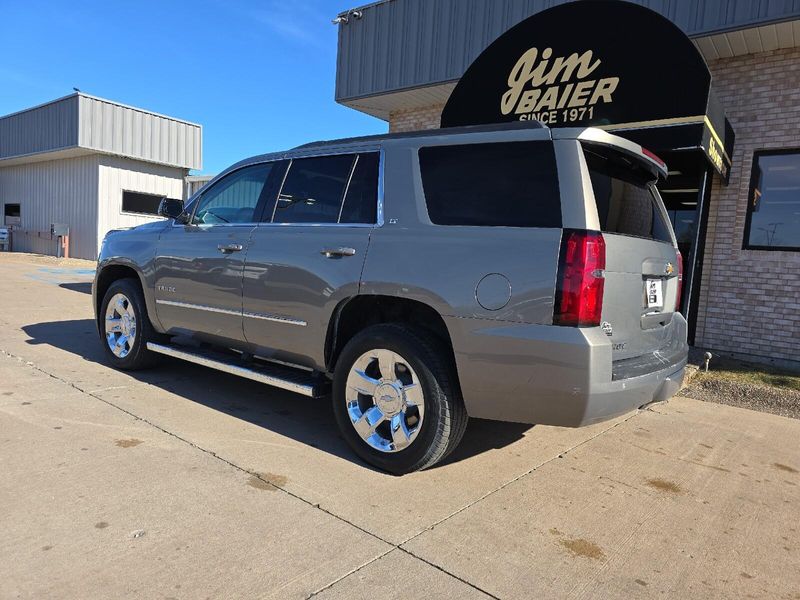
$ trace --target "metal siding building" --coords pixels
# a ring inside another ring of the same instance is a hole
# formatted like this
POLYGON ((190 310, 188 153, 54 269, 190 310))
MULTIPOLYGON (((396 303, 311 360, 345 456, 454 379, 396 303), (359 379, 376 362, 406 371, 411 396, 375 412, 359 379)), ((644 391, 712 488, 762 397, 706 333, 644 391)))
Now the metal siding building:
POLYGON ((95 259, 102 239, 108 229, 133 226, 156 219, 153 215, 124 212, 122 206, 123 190, 176 198, 183 197, 185 180, 190 169, 202 168, 202 129, 199 125, 80 93, 75 94, 0 118, 0 206, 6 215, 5 207, 19 205, 20 223, 13 228, 13 250, 51 254, 56 252, 56 240, 49 238, 50 224, 63 223, 70 227, 70 256, 95 259))
POLYGON ((188 176, 186 179, 185 192, 184 196, 187 200, 190 198, 212 180, 215 176, 207 175, 200 176, 188 176))
MULTIPOLYGON (((385 120, 395 111, 446 103, 456 83, 476 57, 497 37, 529 16, 569 0, 386 0, 361 7, 362 19, 351 18, 339 27, 339 45, 336 80, 336 101, 347 106, 385 120)), ((668 18, 691 37, 707 60, 793 47, 800 42, 800 0, 705 0, 697 2, 682 0, 633 0, 668 18)))

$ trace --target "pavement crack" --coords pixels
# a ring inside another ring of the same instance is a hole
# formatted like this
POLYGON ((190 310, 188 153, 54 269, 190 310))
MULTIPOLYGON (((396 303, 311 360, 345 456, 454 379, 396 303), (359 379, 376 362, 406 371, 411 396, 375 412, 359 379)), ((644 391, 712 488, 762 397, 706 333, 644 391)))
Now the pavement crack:
POLYGON ((393 547, 361 565, 355 568, 306 596, 306 600, 310 600, 312 598, 333 587, 337 584, 383 558, 392 552, 399 551, 412 557, 426 564, 440 572, 460 582, 494 600, 501 600, 498 597, 436 564, 408 550, 397 545, 393 545, 393 547))
POLYGON ((305 599, 308 600, 331 588, 340 582, 389 554, 398 549, 395 545, 393 547, 367 561, 361 565, 344 574, 308 595, 305 599))
POLYGON ((526 477, 545 466, 554 461, 564 457, 575 449, 579 448, 619 426, 625 423, 639 414, 639 410, 607 427, 596 434, 572 446, 556 455, 538 464, 526 471, 491 490, 480 497, 468 503, 432 524, 397 545, 404 550, 403 546, 425 533, 444 523, 450 519, 481 502, 516 482, 526 477))
POLYGON ((466 580, 438 565, 420 556, 415 554, 409 550, 404 548, 398 547, 399 550, 407 554, 420 561, 425 563, 439 571, 448 575, 468 586, 480 592, 493 600, 499 600, 501 599, 480 587, 466 580))

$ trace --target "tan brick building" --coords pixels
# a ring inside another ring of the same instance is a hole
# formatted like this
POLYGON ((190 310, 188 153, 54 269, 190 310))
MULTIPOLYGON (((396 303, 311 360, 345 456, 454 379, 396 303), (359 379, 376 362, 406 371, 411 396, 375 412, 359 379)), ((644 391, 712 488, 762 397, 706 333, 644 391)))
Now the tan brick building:
MULTIPOLYGON (((662 189, 667 206, 677 206, 676 215, 699 233, 691 251, 698 254, 691 323, 695 346, 800 367, 800 12, 765 2, 721 2, 706 0, 661 13, 687 33, 708 64, 714 90, 736 135, 728 183, 710 169, 707 189, 662 189), (694 215, 691 200, 691 192, 704 196, 694 215)), ((386 120, 392 132, 439 128, 442 111, 459 79, 473 58, 507 29, 553 3, 510 0, 458 2, 454 0, 396 0, 369 5, 340 25, 337 101, 386 120), (437 20, 447 26, 437 30, 437 20)), ((638 2, 659 11, 661 3, 638 2)), ((664 75, 676 77, 676 85, 680 85, 679 73, 664 75)))

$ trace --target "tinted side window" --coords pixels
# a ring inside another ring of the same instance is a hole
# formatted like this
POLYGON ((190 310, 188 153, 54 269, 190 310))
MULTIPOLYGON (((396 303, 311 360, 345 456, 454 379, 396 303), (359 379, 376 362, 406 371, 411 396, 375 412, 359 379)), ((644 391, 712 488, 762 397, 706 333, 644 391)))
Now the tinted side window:
POLYGON ((433 223, 443 225, 533 227, 561 227, 561 212, 555 156, 552 141, 536 142, 519 142, 430 147, 420 149, 419 154, 423 185, 429 216, 433 223))
POLYGON ((276 206, 273 222, 278 223, 334 223, 338 222, 345 191, 355 158, 353 154, 297 159, 292 161, 276 206))
POLYGON ((255 219, 255 211, 272 167, 272 162, 248 167, 235 171, 205 190, 199 199, 199 203, 193 219, 194 224, 204 224, 253 223, 255 219))
POLYGON ((590 175, 602 231, 656 240, 671 243, 670 227, 659 208, 660 201, 649 186, 649 181, 629 165, 623 163, 624 157, 605 154, 586 148, 584 152, 590 175))
POLYGON ((374 224, 377 220, 377 203, 380 153, 359 154, 346 195, 339 222, 344 223, 357 223, 374 224))

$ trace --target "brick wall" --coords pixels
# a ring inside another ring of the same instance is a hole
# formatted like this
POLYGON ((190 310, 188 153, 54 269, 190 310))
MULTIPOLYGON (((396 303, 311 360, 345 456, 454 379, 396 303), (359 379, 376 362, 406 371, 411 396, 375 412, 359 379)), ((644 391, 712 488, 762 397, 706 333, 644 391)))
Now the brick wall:
MULTIPOLYGON (((753 153, 760 149, 800 148, 800 49, 788 49, 714 61, 710 66, 716 90, 737 135, 730 182, 726 187, 716 176, 712 187, 696 335, 696 345, 724 352, 800 365, 800 252, 742 250, 753 153)), ((406 131, 437 128, 443 105, 391 113, 390 131, 406 131)))
POLYGON ((696 338, 697 344, 718 350, 786 361, 800 361, 800 252, 742 250, 746 211, 754 151, 764 149, 800 148, 800 49, 787 49, 715 61, 710 65, 716 90, 736 133, 736 140, 730 182, 727 188, 716 178, 712 188, 696 338))
POLYGON ((400 132, 439 128, 441 115, 444 105, 436 105, 424 108, 396 111, 391 113, 389 122, 390 128, 390 132, 400 132))

